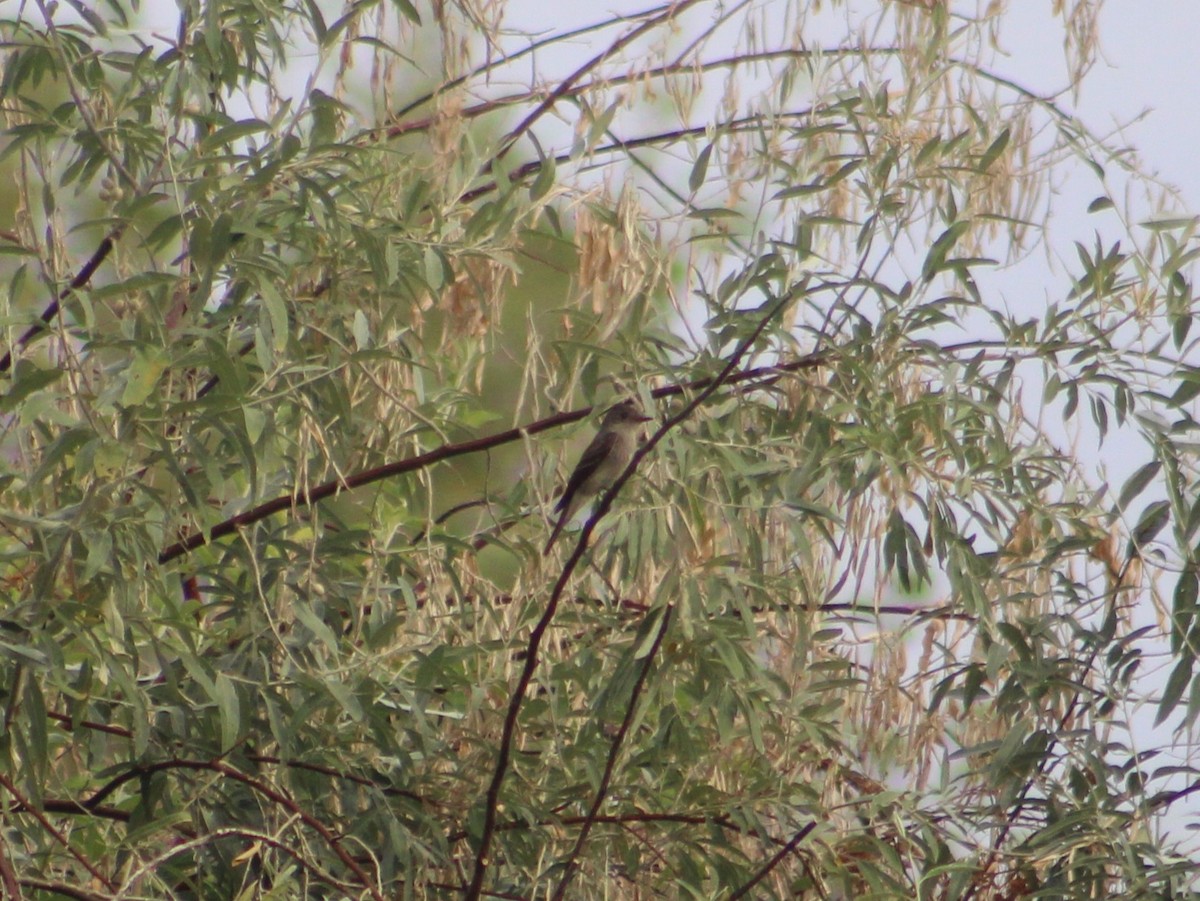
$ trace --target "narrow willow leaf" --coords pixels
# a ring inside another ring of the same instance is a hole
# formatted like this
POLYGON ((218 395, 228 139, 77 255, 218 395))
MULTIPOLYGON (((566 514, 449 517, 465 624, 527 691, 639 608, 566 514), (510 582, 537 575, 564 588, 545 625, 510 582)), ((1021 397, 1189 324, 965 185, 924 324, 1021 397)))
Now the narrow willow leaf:
POLYGON ((1155 720, 1155 725, 1161 724, 1175 709, 1191 681, 1195 661, 1194 652, 1186 651, 1184 657, 1177 662, 1168 678, 1162 694, 1155 720))
POLYGON ((1011 138, 1011 129, 1005 128, 984 152, 980 159, 978 168, 982 172, 986 172, 995 161, 1004 151, 1007 147, 1011 138))
POLYGON ((236 746, 242 731, 241 716, 241 707, 236 688, 230 678, 225 673, 217 673, 215 680, 215 690, 220 724, 222 753, 227 753, 236 746))
POLYGON ((689 189, 694 194, 706 181, 709 162, 716 142, 709 142, 701 151, 692 167, 689 177, 689 189))
POLYGON ((1164 500, 1152 503, 1144 510, 1132 535, 1132 540, 1136 546, 1141 547, 1152 540, 1170 520, 1170 503, 1164 500))
POLYGON ((1118 501, 1119 507, 1123 510, 1128 508, 1130 504, 1150 483, 1158 474, 1162 467, 1161 461, 1155 460, 1140 467, 1126 482, 1121 491, 1118 501))

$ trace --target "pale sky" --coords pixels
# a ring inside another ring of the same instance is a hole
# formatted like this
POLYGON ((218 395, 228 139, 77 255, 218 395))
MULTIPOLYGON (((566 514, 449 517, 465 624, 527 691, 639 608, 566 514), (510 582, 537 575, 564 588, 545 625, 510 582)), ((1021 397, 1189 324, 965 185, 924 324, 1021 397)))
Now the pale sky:
POLYGON ((1109 0, 1100 22, 1102 57, 1088 78, 1078 111, 1096 128, 1131 120, 1149 109, 1148 115, 1125 131, 1150 170, 1181 189, 1191 212, 1200 211, 1200 173, 1196 149, 1200 144, 1200 89, 1196 69, 1197 50, 1200 46, 1200 4, 1194 0, 1109 0))

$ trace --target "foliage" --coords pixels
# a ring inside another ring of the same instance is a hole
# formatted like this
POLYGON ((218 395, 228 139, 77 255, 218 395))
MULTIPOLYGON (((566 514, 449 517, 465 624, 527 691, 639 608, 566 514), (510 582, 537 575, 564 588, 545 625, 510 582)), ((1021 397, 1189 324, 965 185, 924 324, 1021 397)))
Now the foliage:
MULTIPOLYGON (((860 31, 815 5, 686 0, 530 36, 507 26, 502 3, 179 1, 177 19, 124 0, 9 10, 1 87, 10 227, 0 235, 5 296, 0 491, 2 884, 10 897, 784 897, 1007 898, 1182 897, 1196 888, 1183 826, 1196 818, 1190 741, 1200 702, 1194 355, 1196 222, 1169 207, 1139 225, 1114 201, 1144 177, 1065 108, 995 70, 990 40, 1005 31, 1003 3, 966 17, 935 1, 880 4, 860 31), (655 418, 626 476, 542 559, 548 508, 590 411, 635 391, 655 418), (1049 225, 1063 172, 1089 183, 1083 231, 1060 238, 1049 225), (1035 262, 1073 247, 1076 260, 1045 272, 1035 262), (1027 302, 1031 271, 1048 302, 1027 302)), ((1085 89, 1098 2, 1078 0, 1061 11, 1073 88, 1085 89)))

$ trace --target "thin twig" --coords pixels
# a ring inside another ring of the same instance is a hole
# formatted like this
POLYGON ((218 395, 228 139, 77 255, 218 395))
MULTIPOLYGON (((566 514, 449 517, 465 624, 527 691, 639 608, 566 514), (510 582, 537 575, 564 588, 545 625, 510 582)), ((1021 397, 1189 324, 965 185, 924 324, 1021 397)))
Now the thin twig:
POLYGON ((664 12, 647 20, 611 44, 604 50, 589 60, 557 84, 553 91, 501 140, 499 148, 482 171, 488 172, 493 165, 507 154, 524 133, 564 96, 579 79, 641 36, 665 23, 673 21, 683 12, 702 0, 682 0, 665 8, 664 12))
POLYGON ((660 649, 672 616, 673 606, 669 604, 664 609, 662 620, 652 646, 646 655, 640 672, 631 692, 623 720, 611 745, 603 774, 592 804, 585 817, 573 848, 564 864, 564 872, 552 896, 555 901, 561 901, 577 867, 577 860, 601 807, 606 799, 619 752, 627 735, 637 708, 638 702, 653 663, 660 649))
MULTIPOLYGON (((208 530, 197 530, 160 552, 158 563, 167 563, 195 549, 284 510, 309 506, 342 493, 379 481, 425 468, 446 460, 487 450, 584 419, 593 411, 591 406, 556 414, 521 427, 461 443, 444 445, 422 454, 327 482, 302 492, 282 495, 219 523, 208 530)), ((725 383, 732 384, 759 379, 769 384, 784 374, 819 367, 829 360, 829 353, 799 358, 790 362, 752 369, 721 379, 725 383)), ((680 385, 668 386, 652 391, 654 398, 674 396, 705 388, 715 382, 711 376, 680 385)))
POLYGON ((45 330, 46 326, 57 316, 62 302, 73 292, 85 286, 95 272, 111 252, 115 244, 126 227, 125 223, 119 223, 105 236, 92 256, 72 280, 43 311, 40 316, 40 322, 28 328, 0 358, 0 373, 7 372, 12 366, 14 354, 26 346, 32 339, 45 330))
POLYGON ((393 117, 399 119, 421 106, 434 100, 447 90, 452 90, 482 75, 486 75, 508 64, 546 47, 625 22, 657 15, 670 8, 670 2, 640 12, 625 16, 615 15, 600 22, 593 23, 535 41, 517 51, 493 59, 470 72, 440 85, 432 91, 420 96, 396 112, 393 117))
POLYGON ((65 835, 46 819, 42 812, 29 802, 6 775, 0 773, 0 783, 27 812, 41 823, 42 827, 54 837, 93 877, 110 890, 115 890, 116 884, 107 877, 86 857, 71 845, 65 835))
POLYGON ((216 773, 242 783, 269 800, 281 806, 322 837, 330 849, 355 876, 376 901, 383 901, 383 897, 371 879, 355 859, 347 853, 331 829, 284 793, 260 780, 247 775, 236 768, 220 760, 202 760, 174 758, 152 764, 135 766, 112 780, 81 805, 85 807, 95 806, 124 782, 156 772, 177 769, 216 773))
POLYGON ((737 347, 720 373, 681 410, 662 424, 644 445, 634 453, 624 471, 605 492, 579 534, 576 544, 553 588, 545 610, 532 630, 527 644, 524 665, 512 694, 502 732, 495 770, 486 794, 483 824, 476 853, 472 877, 465 901, 476 901, 481 896, 491 844, 495 829, 500 790, 507 772, 519 713, 538 662, 538 653, 543 638, 553 619, 566 586, 582 558, 591 536, 599 522, 611 507, 616 496, 646 456, 675 428, 684 421, 731 377, 744 356, 772 320, 776 318, 794 297, 789 293, 772 305, 753 330, 737 347))
POLYGON ((734 901, 745 896, 752 888, 766 877, 788 854, 792 853, 799 844, 816 826, 816 821, 810 821, 782 848, 749 881, 729 895, 728 901, 734 901))

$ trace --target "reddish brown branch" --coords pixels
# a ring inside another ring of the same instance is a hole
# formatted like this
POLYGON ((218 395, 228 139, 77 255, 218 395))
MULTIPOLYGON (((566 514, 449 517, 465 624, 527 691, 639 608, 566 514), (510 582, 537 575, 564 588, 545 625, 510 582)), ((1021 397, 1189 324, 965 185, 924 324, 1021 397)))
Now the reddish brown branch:
POLYGON ((85 286, 95 272, 111 252, 115 244, 126 226, 122 223, 113 228, 102 240, 97 249, 73 279, 43 311, 39 322, 25 331, 0 359, 0 373, 8 371, 12 366, 14 355, 45 329, 52 320, 58 315, 61 304, 71 293, 85 286))
POLYGON ((731 377, 743 357, 769 324, 793 298, 790 293, 772 305, 753 330, 735 349, 721 372, 682 409, 664 422, 634 454, 623 472, 605 492, 579 534, 576 544, 553 588, 544 613, 532 629, 526 648, 526 659, 511 698, 503 727, 495 770, 486 794, 483 824, 476 853, 472 877, 465 901, 476 901, 481 895, 495 829, 500 790, 507 773, 519 713, 537 665, 541 642, 554 617, 566 586, 583 555, 597 525, 611 507, 616 496, 646 456, 652 452, 668 433, 684 421, 731 377))
POLYGON ((495 162, 503 158, 521 137, 543 115, 568 93, 578 80, 647 32, 673 20, 701 0, 682 0, 669 6, 663 13, 645 21, 611 44, 603 51, 589 60, 557 84, 555 88, 546 98, 503 138, 497 151, 484 171, 488 171, 495 162))
POLYGON ((573 848, 564 865, 564 872, 552 897, 557 901, 562 899, 577 867, 577 859, 606 798, 618 755, 630 728, 643 689, 653 663, 660 649, 671 619, 673 608, 669 603, 664 610, 662 620, 652 646, 646 655, 626 708, 625 716, 611 745, 602 778, 591 807, 585 817, 573 848))
POLYGON ((355 859, 342 847, 340 841, 326 825, 301 807, 287 795, 219 760, 206 762, 186 762, 203 764, 197 768, 215 771, 243 784, 287 810, 320 835, 327 845, 341 861, 356 877, 362 887, 368 890, 375 901, 384 901, 377 887, 355 859))
MULTIPOLYGON (((457 457, 488 450, 542 432, 584 419, 592 411, 590 406, 553 415, 525 426, 457 444, 443 445, 423 454, 360 472, 339 480, 332 480, 305 492, 280 496, 215 525, 211 530, 194 532, 160 552, 159 563, 166 563, 214 540, 234 533, 239 529, 285 510, 313 505, 317 502, 374 482, 411 472, 457 457)), ((733 384, 753 380, 762 380, 766 385, 774 382, 781 374, 819 367, 830 357, 827 353, 810 355, 788 363, 751 369, 722 379, 723 384, 733 384)), ((689 391, 705 389, 713 383, 714 378, 702 378, 683 385, 669 386, 657 389, 651 395, 656 398, 679 395, 689 391)))
POLYGON ((420 455, 363 471, 339 480, 332 480, 308 491, 281 496, 222 522, 207 532, 195 532, 160 553, 158 562, 166 563, 215 539, 232 534, 240 528, 259 521, 275 513, 295 507, 303 507, 371 483, 424 468, 448 459, 490 449, 497 446, 521 439, 522 435, 533 434, 582 419, 591 411, 590 407, 581 410, 561 413, 522 428, 511 429, 501 433, 457 444, 445 445, 420 455))
MULTIPOLYGON (((622 152, 663 144, 668 144, 690 137, 700 137, 706 135, 711 126, 705 125, 654 133, 624 140, 618 140, 591 149, 589 156, 622 152)), ((517 181, 535 175, 545 164, 546 160, 552 159, 556 165, 569 162, 575 158, 574 154, 567 152, 543 159, 530 161, 515 168, 508 175, 509 181, 517 181)), ((727 134, 741 130, 761 127, 765 121, 762 115, 753 115, 730 120, 721 124, 721 131, 727 134)), ((495 182, 490 182, 463 193, 458 200, 463 203, 469 203, 496 190, 498 186, 495 182)), ((770 120, 775 122, 793 119, 806 119, 812 116, 812 109, 774 115, 770 120)))
POLYGON ((46 831, 52 835, 63 847, 74 858, 98 881, 111 891, 116 889, 116 884, 108 879, 91 861, 71 845, 67 838, 52 824, 47 820, 43 813, 28 801, 5 774, 0 774, 0 783, 13 797, 21 807, 38 821, 46 831))
POLYGON ((43 892, 48 892, 79 901, 107 901, 106 898, 78 888, 59 883, 36 879, 21 879, 20 882, 23 886, 43 892))
POLYGON ((269 846, 289 856, 317 880, 334 888, 341 892, 348 892, 355 889, 353 884, 340 881, 325 872, 312 861, 295 849, 275 837, 259 832, 233 827, 225 827, 206 834, 205 839, 222 838, 239 838, 269 846))
POLYGON ((729 895, 728 901, 733 901, 746 896, 749 891, 766 877, 788 854, 792 853, 802 840, 815 828, 816 822, 812 821, 807 824, 782 848, 746 883, 729 895))
MULTIPOLYGON (((622 814, 598 815, 592 818, 595 823, 610 824, 624 826, 635 823, 644 824, 712 825, 727 831, 763 840, 776 845, 784 844, 783 840, 755 830, 743 828, 724 815, 637 812, 622 814)), ((557 827, 581 825, 587 817, 581 815, 573 817, 559 817, 549 820, 532 823, 526 820, 517 820, 497 825, 497 831, 514 831, 528 829, 538 826, 553 826, 557 827)), ((448 836, 448 842, 453 844, 468 838, 468 832, 458 832, 448 836)))
POLYGON ((157 772, 178 769, 217 773, 246 785, 253 791, 284 808, 320 836, 339 859, 355 876, 376 901, 383 901, 382 895, 358 862, 342 848, 339 840, 325 824, 300 806, 286 794, 259 780, 246 775, 234 767, 220 760, 200 760, 176 758, 152 764, 135 766, 112 780, 82 805, 85 809, 93 807, 127 781, 157 772))
POLYGON ((5 897, 11 901, 21 901, 20 885, 10 860, 6 852, 6 843, 0 838, 0 883, 4 888, 5 897))
POLYGON ((120 727, 93 721, 82 720, 77 723, 68 715, 55 712, 48 712, 46 716, 71 731, 78 725, 93 730, 128 738, 132 736, 130 730, 120 727))
MULTIPOLYGON (((413 792, 396 788, 368 778, 320 764, 297 760, 285 760, 277 756, 261 754, 247 754, 245 759, 255 763, 261 763, 312 772, 356 783, 365 787, 377 789, 390 796, 404 797, 424 805, 438 804, 413 792)), ((55 712, 47 712, 47 718, 59 723, 69 730, 78 726, 131 739, 132 734, 128 729, 85 720, 74 723, 69 716, 55 712)), ((95 810, 102 796, 106 796, 122 782, 141 774, 135 772, 122 774, 112 781, 86 802, 59 802, 65 805, 70 804, 77 810, 95 810)))

